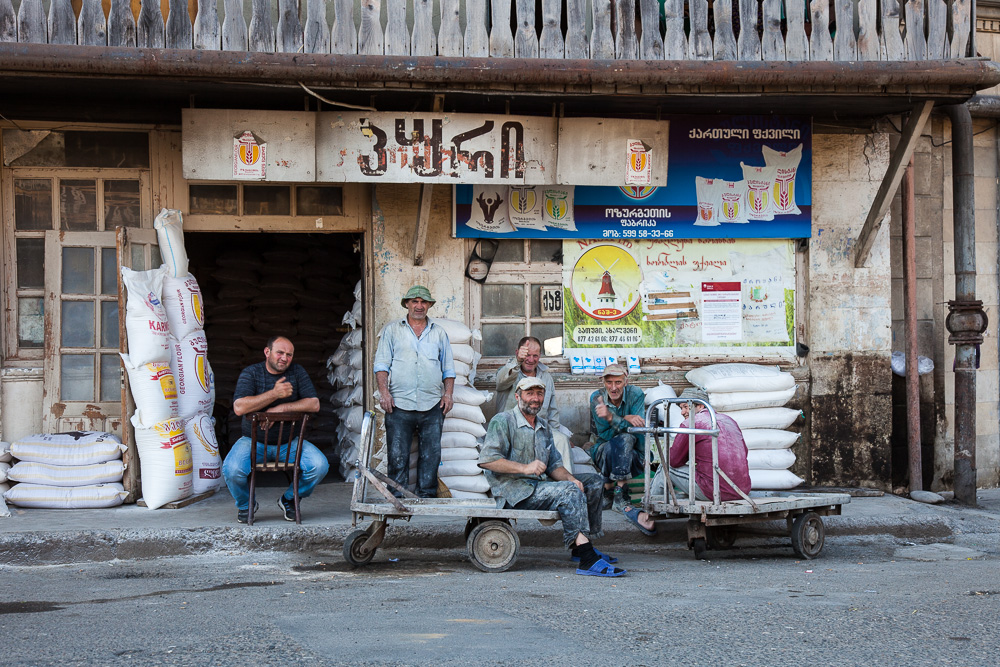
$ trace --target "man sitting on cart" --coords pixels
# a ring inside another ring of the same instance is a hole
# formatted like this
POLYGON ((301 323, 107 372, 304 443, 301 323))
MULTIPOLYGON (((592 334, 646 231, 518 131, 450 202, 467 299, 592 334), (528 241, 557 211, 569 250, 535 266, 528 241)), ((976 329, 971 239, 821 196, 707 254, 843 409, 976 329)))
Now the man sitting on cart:
POLYGON ((605 479, 605 499, 610 500, 612 509, 622 512, 626 519, 646 535, 655 535, 655 525, 646 513, 632 506, 626 485, 629 480, 644 471, 645 443, 643 434, 633 435, 627 431, 632 427, 645 427, 645 394, 641 389, 628 383, 627 370, 621 364, 610 364, 603 371, 603 388, 596 391, 590 396, 591 432, 595 444, 591 447, 590 454, 595 466, 605 479))
MULTIPOLYGON (((748 450, 739 427, 730 416, 716 412, 716 422, 719 429, 718 442, 718 466, 743 493, 749 493, 751 486, 748 464, 748 450)), ((708 435, 695 435, 696 500, 709 501, 713 499, 713 470, 712 437, 708 435)), ((669 477, 676 491, 687 494, 689 490, 690 471, 689 458, 689 434, 676 434, 669 453, 669 477)), ((710 416, 705 404, 691 402, 679 404, 684 420, 683 426, 690 427, 689 415, 694 412, 694 429, 712 429, 710 416)), ((742 496, 720 475, 720 501, 739 500, 742 496)), ((694 388, 685 388, 679 398, 699 399, 708 403, 708 395, 705 391, 694 388)))
POLYGON ((524 377, 515 387, 516 407, 496 415, 490 422, 484 445, 479 457, 479 466, 484 469, 498 508, 511 507, 516 509, 557 511, 562 522, 564 543, 571 551, 571 559, 580 561, 576 574, 617 578, 627 572, 612 565, 617 559, 597 551, 589 539, 602 536, 602 497, 603 481, 600 475, 588 474, 572 475, 563 467, 561 457, 554 447, 548 421, 537 417, 545 398, 545 384, 536 377, 524 377))

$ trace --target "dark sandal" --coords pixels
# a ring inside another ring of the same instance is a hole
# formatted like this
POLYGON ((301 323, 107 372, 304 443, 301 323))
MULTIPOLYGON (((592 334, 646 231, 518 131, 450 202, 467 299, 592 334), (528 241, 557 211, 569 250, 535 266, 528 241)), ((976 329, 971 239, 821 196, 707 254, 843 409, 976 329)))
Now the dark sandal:
POLYGON ((602 559, 595 562, 590 568, 586 569, 577 568, 576 574, 588 576, 609 577, 620 577, 625 575, 628 571, 613 566, 605 560, 602 559))
POLYGON ((655 525, 653 530, 648 529, 641 525, 639 519, 640 509, 633 507, 626 510, 623 510, 622 513, 628 521, 634 525, 643 533, 648 536, 652 536, 656 534, 655 525))

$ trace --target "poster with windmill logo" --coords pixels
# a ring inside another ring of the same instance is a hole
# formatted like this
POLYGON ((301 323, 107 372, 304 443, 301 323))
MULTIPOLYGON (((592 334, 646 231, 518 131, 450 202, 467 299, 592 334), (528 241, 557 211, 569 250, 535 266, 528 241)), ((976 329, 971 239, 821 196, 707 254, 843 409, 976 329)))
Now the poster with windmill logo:
POLYGON ((697 348, 702 352, 733 347, 794 348, 795 298, 794 249, 790 239, 704 239, 656 241, 608 241, 568 240, 563 242, 564 348, 568 354, 575 349, 612 348, 642 355, 669 355, 672 348, 697 348))

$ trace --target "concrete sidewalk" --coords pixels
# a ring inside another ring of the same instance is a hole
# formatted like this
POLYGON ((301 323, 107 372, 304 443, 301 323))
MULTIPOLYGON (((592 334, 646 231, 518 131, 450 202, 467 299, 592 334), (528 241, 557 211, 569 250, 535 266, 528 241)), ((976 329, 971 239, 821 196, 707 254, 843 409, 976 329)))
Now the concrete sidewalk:
MULTIPOLYGON (((284 488, 266 487, 258 490, 259 509, 253 527, 236 523, 234 502, 225 488, 213 496, 180 509, 151 510, 133 505, 97 510, 49 510, 10 508, 12 517, 0 519, 0 565, 35 565, 200 554, 221 551, 339 551, 347 534, 352 530, 350 504, 352 485, 336 482, 319 485, 314 495, 302 502, 303 525, 283 521, 275 500, 284 488)), ((843 509, 843 516, 824 518, 828 537, 847 535, 885 535, 911 539, 946 538, 955 534, 1000 531, 1000 489, 980 490, 978 508, 967 508, 954 504, 931 506, 888 494, 880 497, 854 497, 843 509)), ((464 522, 461 518, 421 517, 391 523, 383 547, 464 548, 464 522)), ((656 537, 645 538, 618 513, 604 512, 605 537, 600 544, 686 543, 685 520, 660 521, 656 537)), ((546 527, 532 520, 519 522, 516 526, 521 543, 527 546, 560 546, 560 527, 546 527)), ((776 532, 783 524, 756 524, 776 532)))

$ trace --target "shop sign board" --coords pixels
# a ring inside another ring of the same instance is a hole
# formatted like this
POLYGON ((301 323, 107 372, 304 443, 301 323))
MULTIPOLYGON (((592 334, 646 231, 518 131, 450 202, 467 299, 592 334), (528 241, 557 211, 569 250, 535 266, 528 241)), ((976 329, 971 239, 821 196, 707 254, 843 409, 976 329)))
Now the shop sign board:
POLYGON ((272 182, 315 182, 315 112, 287 112, 244 110, 183 109, 182 114, 182 171, 185 179, 215 181, 250 180, 272 182))
POLYGON ((645 356, 671 354, 672 348, 682 354, 685 348, 696 348, 698 353, 724 351, 728 348, 790 348, 794 346, 795 297, 794 241, 783 239, 708 239, 700 240, 566 240, 563 244, 563 276, 564 348, 569 355, 574 349, 611 348, 645 356))
POLYGON ((320 112, 318 116, 317 143, 317 179, 324 182, 422 183, 476 183, 488 188, 504 190, 505 185, 534 185, 552 181, 555 174, 558 118, 512 116, 500 114, 399 113, 393 112, 320 112))
MULTIPOLYGON (((573 130, 571 120, 560 121, 558 185, 486 187, 472 183, 455 185, 453 231, 457 238, 646 239, 808 238, 811 234, 811 117, 786 115, 748 116, 671 116, 657 126, 670 136, 651 141, 648 128, 620 128, 612 141, 601 135, 598 142, 589 140, 581 125, 573 130), (613 167, 597 169, 599 155, 620 157, 613 167), (606 185, 588 185, 595 170, 606 185)), ((575 119, 592 125, 596 119, 575 119)))

